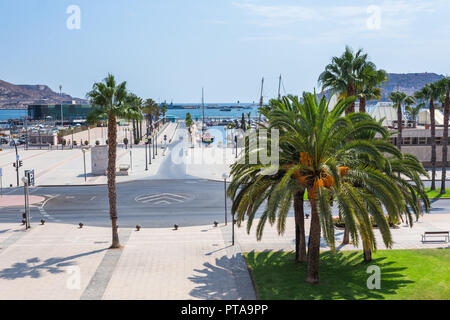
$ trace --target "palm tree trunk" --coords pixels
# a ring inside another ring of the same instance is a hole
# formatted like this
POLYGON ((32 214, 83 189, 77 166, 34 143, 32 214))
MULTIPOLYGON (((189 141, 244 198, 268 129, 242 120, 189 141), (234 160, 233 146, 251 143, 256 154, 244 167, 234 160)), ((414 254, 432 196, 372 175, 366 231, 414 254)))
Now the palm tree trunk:
POLYGON ((347 245, 345 244, 350 244, 350 234, 349 230, 347 226, 345 226, 343 239, 342 244, 347 245))
POLYGON ((372 260, 372 252, 370 248, 366 242, 367 241, 362 241, 363 246, 363 250, 364 262, 371 262, 372 260))
MULTIPOLYGON (((355 92, 354 85, 350 84, 347 88, 347 97, 355 96, 355 92)), ((349 105, 348 109, 346 110, 345 114, 353 113, 355 110, 355 104, 353 101, 353 103, 349 105)))
POLYGON ((139 120, 140 126, 139 140, 141 140, 143 136, 142 124, 142 120, 139 120))
POLYGON ((397 147, 400 151, 401 150, 402 136, 402 114, 401 105, 399 102, 397 109, 397 116, 398 130, 397 143, 397 147))
POLYGON ((295 237, 296 243, 296 256, 295 261, 302 263, 307 261, 306 252, 305 232, 304 223, 304 195, 305 191, 301 190, 296 193, 294 197, 294 208, 296 231, 295 229, 296 239, 295 237))
POLYGON ((321 234, 320 223, 319 215, 317 205, 317 200, 313 199, 310 199, 311 209, 311 220, 310 233, 308 245, 307 262, 307 273, 306 282, 313 284, 319 284, 319 276, 320 254, 320 238, 321 234))
POLYGON ((430 101, 430 111, 431 131, 431 155, 432 175, 431 190, 435 190, 436 188, 435 184, 436 170, 436 149, 435 128, 435 120, 434 103, 432 98, 430 101))
POLYGON ((116 171, 117 137, 117 133, 116 118, 114 114, 110 113, 108 119, 109 124, 108 127, 108 165, 107 170, 108 190, 108 194, 110 210, 110 216, 112 224, 112 242, 111 249, 120 248, 119 235, 118 237, 117 214, 117 204, 116 181, 116 171))
POLYGON ((359 112, 366 113, 366 97, 361 97, 360 99, 359 112))
POLYGON ((136 124, 134 119, 132 119, 133 137, 131 142, 129 143, 134 144, 136 136, 136 124))
POLYGON ((448 125, 450 109, 450 95, 448 91, 446 94, 444 108, 444 127, 442 141, 442 166, 441 189, 441 194, 445 194, 446 192, 446 168, 448 164, 447 158, 448 150, 448 125))

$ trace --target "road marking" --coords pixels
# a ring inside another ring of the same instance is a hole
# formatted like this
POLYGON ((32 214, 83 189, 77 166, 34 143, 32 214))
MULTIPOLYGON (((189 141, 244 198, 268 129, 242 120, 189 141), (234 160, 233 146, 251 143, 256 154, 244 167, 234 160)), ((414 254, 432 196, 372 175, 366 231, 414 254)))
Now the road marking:
POLYGON ((160 194, 154 194, 142 195, 135 198, 135 201, 138 202, 146 204, 151 203, 158 205, 169 205, 175 203, 183 203, 187 201, 191 200, 194 198, 192 195, 184 194, 162 193, 160 194))

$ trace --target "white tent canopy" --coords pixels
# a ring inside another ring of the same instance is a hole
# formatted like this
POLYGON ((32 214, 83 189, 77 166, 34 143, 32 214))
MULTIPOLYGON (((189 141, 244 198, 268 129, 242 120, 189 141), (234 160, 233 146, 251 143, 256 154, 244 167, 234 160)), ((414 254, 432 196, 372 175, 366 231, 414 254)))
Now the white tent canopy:
MULTIPOLYGON (((382 125, 385 126, 392 126, 394 121, 398 120, 397 117, 397 109, 392 106, 395 105, 391 102, 378 102, 373 108, 370 114, 372 118, 373 118, 378 121, 379 121, 384 118, 382 125)), ((405 120, 404 116, 402 114, 402 120, 405 120)))
MULTIPOLYGON (((428 110, 424 110, 420 112, 418 116, 418 123, 422 125, 427 125, 431 124, 430 111, 428 110)), ((437 110, 435 110, 435 124, 438 125, 443 125, 444 123, 444 117, 441 111, 437 110)))

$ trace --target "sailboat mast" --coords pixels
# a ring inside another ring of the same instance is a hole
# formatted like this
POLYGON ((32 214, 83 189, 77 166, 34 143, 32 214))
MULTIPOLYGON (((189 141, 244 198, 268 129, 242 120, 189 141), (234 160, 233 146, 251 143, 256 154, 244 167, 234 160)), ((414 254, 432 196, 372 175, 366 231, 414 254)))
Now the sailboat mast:
POLYGON ((280 73, 279 81, 278 92, 278 99, 282 98, 281 97, 281 84, 282 78, 280 73))
POLYGON ((202 131, 204 128, 205 124, 205 120, 204 105, 204 87, 202 87, 202 131))
MULTIPOLYGON (((263 106, 263 96, 264 80, 264 76, 262 79, 260 97, 260 108, 264 107, 263 106)), ((261 111, 259 111, 259 122, 261 122, 261 111)))

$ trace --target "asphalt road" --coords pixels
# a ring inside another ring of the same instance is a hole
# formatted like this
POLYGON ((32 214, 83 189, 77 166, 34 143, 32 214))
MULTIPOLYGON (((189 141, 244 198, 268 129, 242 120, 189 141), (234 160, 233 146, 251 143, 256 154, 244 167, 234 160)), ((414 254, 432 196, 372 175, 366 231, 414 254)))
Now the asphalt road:
MULTIPOLYGON (((168 155, 156 176, 149 179, 117 184, 118 227, 134 227, 138 225, 147 228, 169 228, 176 224, 180 226, 211 225, 215 221, 223 224, 225 219, 224 198, 224 182, 201 180, 187 176, 184 164, 174 164, 168 155)), ((81 221, 84 225, 101 226, 110 226, 107 186, 75 186, 71 187, 40 187, 31 189, 31 194, 45 196, 47 200, 42 205, 32 206, 31 211, 32 223, 38 223, 43 218, 49 222, 69 223, 77 225, 81 221)), ((23 208, 0 208, 0 222, 21 222, 23 208)), ((450 214, 450 199, 433 201, 431 214, 450 214)), ((170 148, 187 138, 183 131, 178 131, 170 148)), ((5 190, 10 194, 23 194, 23 188, 5 190)), ((231 221, 230 211, 231 201, 228 200, 228 221, 231 221)), ((305 212, 309 213, 309 204, 305 202, 305 212)), ((337 215, 336 207, 333 213, 337 215)))

